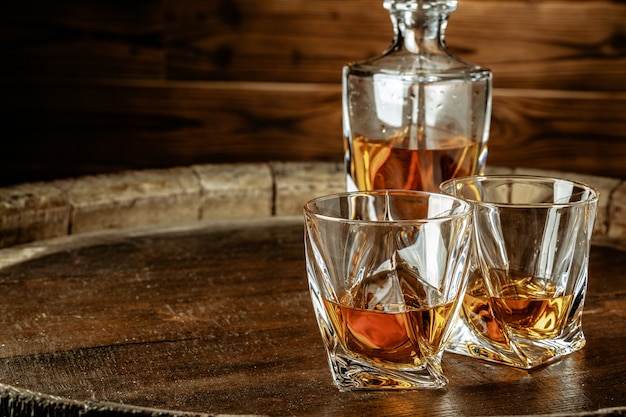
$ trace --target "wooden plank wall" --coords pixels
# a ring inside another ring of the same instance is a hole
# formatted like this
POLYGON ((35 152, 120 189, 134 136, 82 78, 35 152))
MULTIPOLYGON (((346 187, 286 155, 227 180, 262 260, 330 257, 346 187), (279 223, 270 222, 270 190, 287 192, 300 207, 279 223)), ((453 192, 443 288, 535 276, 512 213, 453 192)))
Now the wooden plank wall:
MULTIPOLYGON (((381 0, 120 0, 29 0, 21 2, 4 2, 0 16, 2 54, 1 77, 2 150, 0 154, 0 185, 122 170, 222 162, 341 160, 343 151, 341 132, 341 65, 372 56, 388 47, 392 30, 381 0)), ((494 100, 489 159, 491 165, 552 169, 626 178, 626 2, 617 0, 460 0, 458 10, 451 16, 446 43, 463 59, 491 68, 494 73, 494 100)))

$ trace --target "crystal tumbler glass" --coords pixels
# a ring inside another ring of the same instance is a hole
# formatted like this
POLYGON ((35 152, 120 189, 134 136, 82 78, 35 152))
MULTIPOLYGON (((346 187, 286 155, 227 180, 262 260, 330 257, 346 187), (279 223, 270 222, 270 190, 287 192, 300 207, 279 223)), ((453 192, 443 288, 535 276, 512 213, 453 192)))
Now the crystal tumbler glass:
POLYGON ((311 296, 334 382, 340 390, 407 388, 440 388, 448 384, 440 363, 453 318, 457 316, 466 279, 471 229, 471 205, 457 198, 429 192, 387 190, 376 192, 356 192, 319 197, 304 205, 305 229, 306 267, 311 296))
POLYGON ((598 198, 597 190, 587 185, 562 179, 525 176, 475 176, 446 181, 440 187, 444 193, 464 199, 474 206, 472 258, 469 280, 461 311, 461 319, 450 340, 449 351, 520 368, 528 369, 554 360, 582 348, 585 343, 581 320, 587 284, 589 251, 598 198))

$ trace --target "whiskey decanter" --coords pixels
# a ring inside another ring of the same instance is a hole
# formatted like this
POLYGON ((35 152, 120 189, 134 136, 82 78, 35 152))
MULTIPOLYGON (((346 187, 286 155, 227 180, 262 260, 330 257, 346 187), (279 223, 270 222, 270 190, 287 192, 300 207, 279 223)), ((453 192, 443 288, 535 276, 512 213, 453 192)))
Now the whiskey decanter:
POLYGON ((439 184, 447 179, 482 173, 486 162, 491 110, 492 73, 487 69, 466 62, 453 55, 447 48, 445 42, 445 31, 449 16, 457 7, 456 0, 385 0, 382 5, 389 11, 394 31, 393 41, 389 49, 379 56, 362 62, 349 64, 343 68, 343 118, 348 190, 407 189, 438 191, 439 184))

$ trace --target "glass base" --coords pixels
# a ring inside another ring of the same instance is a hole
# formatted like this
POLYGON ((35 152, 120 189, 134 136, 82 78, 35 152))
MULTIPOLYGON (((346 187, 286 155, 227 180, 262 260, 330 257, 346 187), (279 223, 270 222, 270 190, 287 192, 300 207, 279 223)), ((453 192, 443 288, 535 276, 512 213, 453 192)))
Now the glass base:
POLYGON ((445 351, 472 357, 483 360, 523 369, 530 369, 553 362, 564 356, 581 349, 585 344, 585 337, 580 327, 574 328, 557 338, 532 340, 516 338, 510 335, 506 344, 492 341, 474 333, 462 319, 450 338, 451 339, 445 351))
POLYGON ((439 389, 447 386, 448 381, 441 371, 440 359, 436 358, 426 366, 411 368, 399 368, 370 363, 342 354, 329 354, 329 363, 334 383, 340 391, 365 390, 417 389, 439 389))

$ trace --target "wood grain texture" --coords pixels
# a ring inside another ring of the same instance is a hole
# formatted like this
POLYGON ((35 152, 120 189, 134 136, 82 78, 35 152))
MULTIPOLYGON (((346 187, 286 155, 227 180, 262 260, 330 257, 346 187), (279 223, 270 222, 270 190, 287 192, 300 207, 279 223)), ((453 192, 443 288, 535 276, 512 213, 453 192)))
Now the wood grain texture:
MULTIPOLYGON (((211 414, 388 416, 523 415, 562 413, 569 415, 625 415, 626 408, 607 410, 626 405, 626 353, 622 347, 626 341, 626 286, 622 278, 626 262, 625 252, 599 247, 592 248, 589 291, 583 321, 588 342, 584 349, 551 365, 527 372, 450 355, 444 356, 444 369, 451 382, 447 390, 439 391, 340 393, 332 386, 323 347, 310 302, 304 269, 302 223, 298 217, 248 222, 236 222, 68 238, 2 251, 0 278, 0 384, 73 400, 66 408, 98 409, 112 403, 128 415, 133 406, 211 414)), ((14 403, 0 402, 0 407, 23 407, 27 415, 33 400, 62 408, 63 399, 13 394, 14 403)), ((3 399, 9 397, 12 391, 0 390, 3 399)), ((133 415, 149 415, 144 408, 133 415)))
POLYGON ((27 242, 52 238, 67 234, 70 226, 71 208, 59 189, 46 183, 28 183, 17 186, 0 188, 0 247, 7 247, 27 242))
MULTIPOLYGON (((300 2, 285 0, 266 1, 262 0, 213 2, 187 0, 169 3, 168 10, 172 17, 168 24, 168 77, 178 79, 214 79, 303 82, 340 82, 340 68, 348 62, 362 60, 379 54, 389 46, 392 30, 388 14, 379 0, 369 0, 300 2)), ((479 1, 463 0, 451 17, 446 39, 450 49, 467 60, 490 68, 495 72, 495 87, 594 90, 625 90, 624 69, 626 62, 626 8, 623 3, 606 1, 580 1, 574 2, 552 1, 479 1)))
POLYGON ((3 4, 0 20, 3 32, 3 65, 0 70, 3 77, 18 78, 28 75, 41 76, 140 78, 160 79, 164 77, 166 53, 163 46, 164 28, 164 13, 162 0, 142 0, 134 2, 89 0, 84 1, 62 0, 53 3, 40 0, 3 4))
POLYGON ((44 81, 22 88, 12 84, 6 88, 14 103, 4 114, 9 116, 12 124, 18 128, 1 157, 4 178, 22 174, 43 175, 50 171, 62 176, 119 170, 124 168, 159 167, 214 162, 249 162, 279 160, 341 160, 343 151, 341 132, 341 86, 316 84, 216 83, 195 82, 191 83, 113 81, 95 82, 58 81, 44 81), (32 103, 37 103, 38 111, 33 110, 32 103))
MULTIPOLYGON (((343 145, 341 121, 341 86, 333 84, 305 84, 200 82, 78 81, 65 79, 25 85, 8 84, 4 90, 14 104, 4 111, 15 128, 0 157, 0 183, 22 179, 47 179, 127 169, 156 168, 199 163, 285 161, 342 161, 343 145), (32 103, 37 103, 38 111, 33 110, 32 103)), ((552 169, 626 179, 626 116, 626 93, 606 92, 568 92, 548 90, 500 90, 495 90, 488 164, 500 166, 552 169)))
MULTIPOLYGON (((63 0, 53 3, 34 0, 3 4, 1 16, 3 64, 0 69, 4 97, 0 101, 0 120, 6 132, 0 160, 0 185, 130 169, 158 168, 216 162, 337 161, 342 160, 340 76, 343 64, 380 54, 389 44, 392 34, 388 16, 380 0, 313 1, 273 0, 142 0, 134 2, 95 0, 63 0)), ((626 178, 625 94, 626 90, 626 4, 622 1, 509 0, 505 1, 462 0, 450 20, 447 39, 450 49, 464 59, 493 69, 495 90, 491 164, 555 169, 626 178)))
POLYGON ((626 141, 622 132, 626 132, 626 93, 611 93, 571 92, 547 90, 495 90, 488 163, 497 166, 510 166, 556 170, 601 175, 626 179, 626 141))
MULTIPOLYGON (((101 77, 249 81, 340 83, 341 67, 347 63, 377 55, 387 48, 393 34, 388 15, 379 0, 318 1, 310 2, 287 0, 145 0, 131 4, 120 2, 62 0, 53 5, 41 0, 35 0, 27 4, 11 4, 3 15, 9 64, 2 69, 10 75, 97 76, 101 77)), ((447 39, 448 46, 463 58, 494 70, 496 87, 625 91, 626 41, 626 7, 622 2, 602 1, 495 1, 463 0, 451 17, 447 39)))

